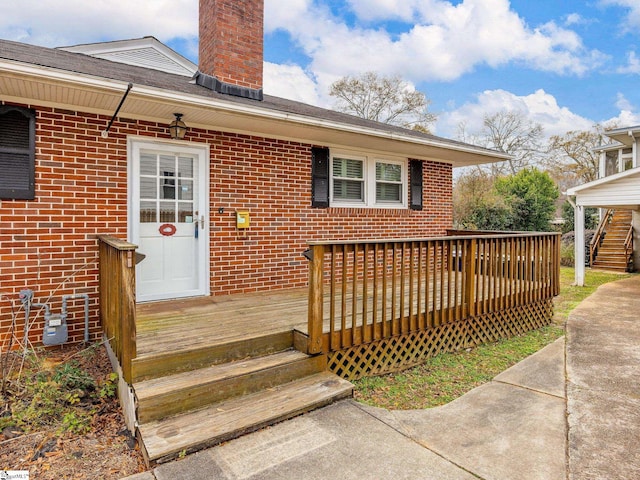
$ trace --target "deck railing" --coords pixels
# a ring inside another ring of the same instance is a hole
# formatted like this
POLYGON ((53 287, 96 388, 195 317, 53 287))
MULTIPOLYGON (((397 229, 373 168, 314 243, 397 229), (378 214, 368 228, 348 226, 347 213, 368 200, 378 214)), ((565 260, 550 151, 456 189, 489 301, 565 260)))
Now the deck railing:
POLYGON ((100 314, 103 329, 118 360, 122 369, 124 378, 127 383, 131 383, 131 364, 136 355, 136 323, 135 292, 135 250, 137 246, 117 238, 106 235, 99 235, 99 268, 100 314))
POLYGON ((449 237, 380 241, 312 242, 307 255, 310 261, 308 330, 309 334, 308 352, 335 351, 360 344, 426 329, 470 317, 550 298, 558 294, 559 282, 559 233, 488 233, 449 237))

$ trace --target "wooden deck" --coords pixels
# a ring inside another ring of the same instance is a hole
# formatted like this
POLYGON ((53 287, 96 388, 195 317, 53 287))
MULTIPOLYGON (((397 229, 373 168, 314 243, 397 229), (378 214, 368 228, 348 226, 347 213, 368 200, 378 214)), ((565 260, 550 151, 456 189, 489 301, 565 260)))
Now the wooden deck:
POLYGON ((160 462, 196 450, 351 395, 352 387, 348 380, 416 365, 426 357, 517 334, 548 324, 552 310, 552 297, 558 293, 559 235, 537 233, 397 241, 368 241, 339 244, 313 243, 309 263, 309 288, 135 304, 133 246, 109 237, 101 238, 101 314, 106 333, 130 389, 131 399, 124 399, 135 405, 138 434, 147 463, 160 462))
POLYGON ((137 331, 137 358, 151 356, 171 350, 195 349, 210 345, 225 344, 254 338, 259 331, 261 335, 277 334, 294 330, 306 333, 307 328, 308 292, 306 288, 274 292, 241 294, 237 295, 200 297, 187 299, 138 304, 136 321, 137 331))

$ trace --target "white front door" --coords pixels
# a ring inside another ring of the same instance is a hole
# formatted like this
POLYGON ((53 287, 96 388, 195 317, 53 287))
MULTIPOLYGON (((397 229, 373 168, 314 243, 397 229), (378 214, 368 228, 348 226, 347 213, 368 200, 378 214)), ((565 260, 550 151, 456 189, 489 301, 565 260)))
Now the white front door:
POLYGON ((145 301, 203 295, 208 294, 208 250, 207 165, 207 149, 178 145, 133 141, 131 150, 131 221, 132 242, 138 245, 138 252, 146 256, 136 267, 136 297, 138 301, 145 301))

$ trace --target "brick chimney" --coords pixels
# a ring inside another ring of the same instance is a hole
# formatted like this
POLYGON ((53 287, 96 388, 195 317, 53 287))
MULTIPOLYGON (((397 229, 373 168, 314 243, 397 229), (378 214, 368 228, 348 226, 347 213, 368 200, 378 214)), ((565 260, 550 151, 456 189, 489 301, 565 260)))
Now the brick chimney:
POLYGON ((196 74, 196 82, 220 92, 258 99, 262 99, 263 75, 263 42, 264 4, 263 0, 199 0, 199 74, 196 74))

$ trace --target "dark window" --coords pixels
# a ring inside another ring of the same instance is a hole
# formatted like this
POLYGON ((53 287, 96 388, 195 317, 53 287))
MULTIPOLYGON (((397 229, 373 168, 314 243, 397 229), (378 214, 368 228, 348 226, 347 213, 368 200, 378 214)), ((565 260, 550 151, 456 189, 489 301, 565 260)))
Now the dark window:
POLYGON ((0 106, 0 173, 0 199, 35 199, 35 111, 25 108, 10 106, 0 106))

